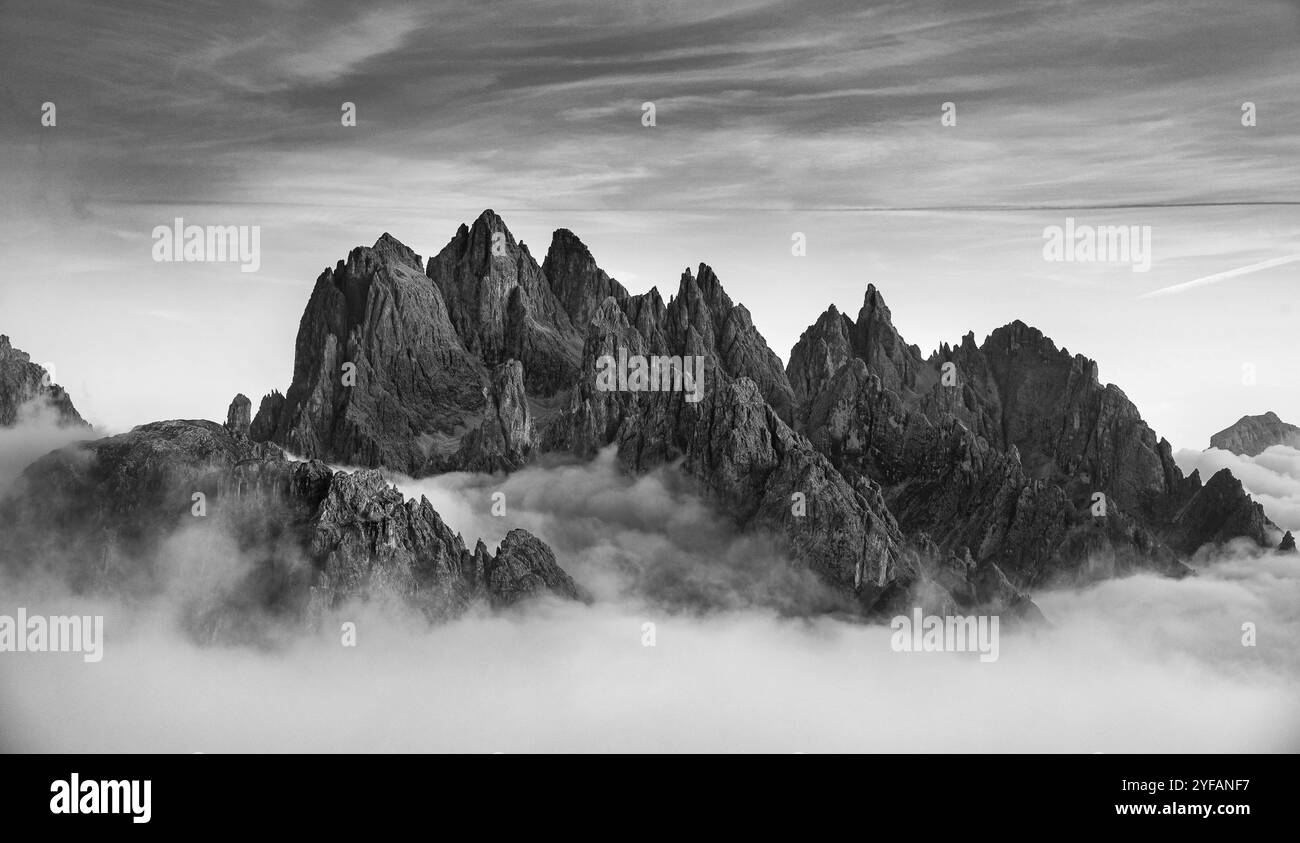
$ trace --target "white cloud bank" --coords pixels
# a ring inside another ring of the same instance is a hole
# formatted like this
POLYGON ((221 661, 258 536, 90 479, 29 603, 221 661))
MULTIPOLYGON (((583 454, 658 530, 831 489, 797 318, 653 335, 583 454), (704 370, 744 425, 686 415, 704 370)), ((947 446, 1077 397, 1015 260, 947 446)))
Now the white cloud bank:
MULTIPOLYGON (((1078 591, 1036 595, 1052 627, 1018 633, 1003 630, 999 661, 983 664, 975 654, 895 653, 887 629, 823 616, 811 621, 790 614, 821 597, 814 581, 787 568, 765 542, 736 536, 719 516, 674 482, 670 471, 629 479, 604 458, 591 464, 532 468, 503 479, 459 474, 400 484, 407 493, 425 493, 453 528, 494 543, 511 527, 524 526, 553 544, 561 563, 599 598, 591 607, 548 599, 498 616, 481 612, 432 629, 377 607, 341 611, 319 634, 303 633, 276 650, 194 645, 178 632, 168 604, 146 611, 45 601, 38 609, 106 613, 104 661, 88 665, 75 655, 0 654, 0 749, 11 751, 121 752, 324 751, 571 752, 639 751, 910 752, 916 751, 1205 752, 1300 751, 1300 557, 1239 552, 1180 582, 1142 575, 1078 591), (357 622, 357 647, 340 646, 340 622, 357 622), (491 516, 492 491, 506 494, 507 517, 491 516), (1256 624, 1257 647, 1242 647, 1243 623, 1256 624), (655 623, 655 647, 642 646, 644 623, 655 623)), ((0 590, 0 612, 9 612, 23 596, 0 590)))

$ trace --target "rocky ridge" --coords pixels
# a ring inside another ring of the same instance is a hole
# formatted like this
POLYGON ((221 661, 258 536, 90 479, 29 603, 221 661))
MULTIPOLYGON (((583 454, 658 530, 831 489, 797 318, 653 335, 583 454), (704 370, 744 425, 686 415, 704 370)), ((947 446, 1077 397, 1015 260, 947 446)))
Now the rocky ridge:
MULTIPOLYGON (((487 210, 426 264, 427 288, 437 294, 428 332, 476 357, 479 396, 460 407, 465 426, 389 468, 422 464, 420 471, 516 469, 541 453, 558 452, 586 458, 611 445, 629 472, 677 463, 719 509, 744 527, 772 532, 797 563, 807 565, 870 613, 922 595, 957 606, 1023 604, 1027 590, 1056 582, 1080 582, 1146 568, 1181 577, 1190 571, 1183 560, 1202 545, 1242 536, 1262 545, 1275 529, 1228 473, 1203 482, 1180 474, 1167 442, 1156 437, 1118 386, 1099 383, 1096 362, 1058 348, 1038 330, 1014 321, 978 344, 972 334, 926 358, 903 339, 880 292, 870 285, 856 320, 831 308, 799 339, 785 368, 708 265, 682 272, 675 294, 665 302, 657 288, 635 296, 603 271, 574 232, 558 229, 540 266, 495 213, 487 210), (600 359, 626 356, 704 357, 706 390, 697 404, 678 391, 600 391, 592 378, 600 359), (995 599, 987 583, 1005 584, 1010 591, 995 599)), ((366 465, 376 464, 375 452, 338 439, 316 441, 308 455, 366 465)), ((333 429, 347 416, 346 403, 316 402, 312 428, 333 429)), ((325 357, 330 348, 299 332, 299 355, 325 357)), ((418 261, 394 246, 392 261, 413 267, 418 261)), ((362 338, 364 342, 398 347, 398 338, 362 338)), ((282 425, 270 439, 294 448, 282 425)), ((314 325, 313 301, 302 321, 314 325)))
POLYGON ((334 473, 322 461, 422 475, 452 470, 515 471, 547 452, 587 459, 609 447, 630 473, 670 466, 688 476, 711 504, 741 527, 770 534, 796 565, 805 566, 866 616, 921 606, 938 613, 983 611, 1035 618, 1030 590, 1147 570, 1186 576, 1186 558, 1204 547, 1243 538, 1264 546, 1276 530, 1231 474, 1181 476, 1167 442, 1156 437, 1118 386, 1100 383, 1096 362, 1066 352, 1033 327, 1013 321, 977 344, 972 333, 927 357, 902 337, 880 292, 871 285, 855 320, 831 307, 803 334, 783 367, 742 306, 730 299, 710 266, 686 269, 666 303, 657 288, 634 296, 598 267, 588 248, 568 229, 557 230, 540 266, 493 211, 486 211, 427 262, 388 234, 321 273, 300 321, 292 382, 262 399, 254 416, 248 398, 236 396, 224 423, 167 421, 46 458, 28 469, 25 494, 2 505, 70 545, 61 552, 76 577, 114 587, 155 583, 157 571, 128 569, 134 560, 155 558, 158 543, 186 517, 190 490, 210 492, 241 546, 264 548, 240 605, 266 604, 310 612, 359 596, 398 595, 434 616, 454 615, 476 599, 500 606, 539 591, 582 597, 544 544, 522 531, 512 532, 495 554, 452 535, 426 501, 405 501, 376 472, 334 473), (696 402, 687 389, 603 391, 593 376, 604 359, 664 359, 670 374, 701 358, 703 387, 696 402))
POLYGON ((76 410, 66 391, 52 380, 50 374, 44 367, 32 362, 28 354, 12 347, 9 337, 0 334, 0 427, 10 427, 16 424, 24 407, 30 406, 34 402, 43 404, 52 410, 60 426, 91 427, 76 410))
MULTIPOLYGON (((585 595, 558 565, 549 547, 524 530, 512 530, 494 554, 480 540, 472 550, 448 528, 426 499, 408 500, 377 471, 335 472, 319 461, 290 461, 277 445, 254 442, 238 428, 206 421, 175 420, 142 425, 125 434, 54 451, 29 467, 0 506, 0 521, 23 528, 8 531, 0 555, 6 569, 19 574, 55 574, 79 591, 115 593, 138 597, 181 588, 197 602, 186 615, 207 635, 238 626, 255 629, 261 612, 299 620, 354 600, 390 600, 419 609, 432 619, 455 617, 477 601, 501 608, 540 592, 578 600, 585 595), (218 579, 204 578, 201 569, 225 571, 218 579), (196 590, 195 578, 211 588, 196 590), (192 561, 179 569, 177 560, 192 561)), ((248 405, 241 395, 232 404, 232 416, 248 405)))
POLYGON ((1294 448, 1300 449, 1300 427, 1284 422, 1274 412, 1270 411, 1261 415, 1251 416, 1244 416, 1231 426, 1213 435, 1209 446, 1245 456, 1256 456, 1273 445, 1284 445, 1294 448))

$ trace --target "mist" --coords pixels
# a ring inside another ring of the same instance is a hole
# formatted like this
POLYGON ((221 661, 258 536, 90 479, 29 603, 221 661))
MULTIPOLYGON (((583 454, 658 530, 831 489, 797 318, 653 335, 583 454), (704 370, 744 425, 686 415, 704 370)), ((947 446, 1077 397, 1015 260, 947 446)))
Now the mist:
MULTIPOLYGON (((1300 559, 1236 545, 1202 559, 1198 576, 1176 581, 1145 575, 1034 596, 1051 625, 1003 632, 998 661, 983 664, 974 653, 901 653, 890 649, 890 629, 846 620, 811 575, 792 566, 765 536, 740 534, 669 468, 638 477, 625 476, 608 452, 588 464, 545 463, 507 476, 449 474, 427 479, 391 478, 407 496, 425 495, 453 529, 493 547, 510 528, 525 527, 553 546, 559 563, 595 598, 590 605, 547 597, 498 614, 482 609, 432 628, 399 607, 368 604, 337 609, 315 630, 299 629, 272 647, 197 644, 184 630, 177 587, 145 604, 71 598, 50 587, 21 593, 0 586, 0 612, 105 614, 104 659, 88 665, 77 654, 0 654, 0 750, 27 752, 881 752, 1293 752, 1300 749, 1300 559), (356 647, 342 646, 343 623, 356 624, 356 647), (1243 646, 1243 624, 1254 624, 1255 646, 1243 646)), ((242 570, 234 549, 178 534, 168 544, 179 583, 220 557, 219 570, 242 570)))
POLYGON ((1212 447, 1203 451, 1181 450, 1175 454, 1175 461, 1186 475, 1199 468, 1203 482, 1222 469, 1227 467, 1244 487, 1263 508, 1267 516, 1283 529, 1300 531, 1300 450, 1284 445, 1274 445, 1254 457, 1236 454, 1212 447))
POLYGON ((9 427, 0 427, 0 495, 4 492, 26 467, 45 454, 76 441, 96 438, 96 434, 84 428, 73 426, 60 426, 58 412, 42 400, 31 400, 19 407, 15 424, 9 427))

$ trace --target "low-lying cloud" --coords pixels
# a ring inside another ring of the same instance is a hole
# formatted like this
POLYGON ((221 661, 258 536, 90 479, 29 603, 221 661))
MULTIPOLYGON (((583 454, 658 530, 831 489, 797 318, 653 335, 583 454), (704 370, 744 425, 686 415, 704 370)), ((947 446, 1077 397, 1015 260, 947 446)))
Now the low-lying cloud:
POLYGON ((1275 445, 1255 456, 1239 455, 1226 450, 1211 448, 1204 451, 1180 450, 1174 458, 1185 475, 1199 469, 1202 479, 1206 481, 1221 469, 1228 468, 1257 502, 1261 504, 1269 518, 1283 529, 1300 531, 1300 450, 1284 445, 1275 445))
POLYGON ((19 407, 15 424, 10 427, 0 427, 0 496, 4 493, 13 481, 34 461, 45 454, 76 441, 93 438, 93 434, 84 428, 72 426, 60 426, 58 412, 42 400, 32 400, 19 407))
POLYGON ((300 631, 274 647, 199 646, 185 632, 170 597, 141 607, 0 590, 0 613, 36 599, 39 611, 106 615, 104 661, 89 665, 73 654, 0 653, 0 748, 9 751, 127 752, 320 751, 582 752, 637 751, 910 752, 914 751, 1235 752, 1300 751, 1300 558, 1235 546, 1184 581, 1142 575, 1073 591, 1035 594, 1051 626, 1003 632, 998 662, 984 663, 973 653, 899 653, 890 647, 890 630, 812 611, 829 599, 807 572, 791 567, 763 537, 741 536, 669 469, 638 477, 624 476, 607 453, 592 463, 541 465, 505 477, 454 473, 417 481, 394 478, 406 495, 426 495, 452 528, 492 546, 512 527, 525 527, 551 543, 562 565, 597 598, 591 605, 548 598, 497 615, 481 609, 435 628, 389 606, 352 606, 335 612, 315 631, 300 631), (356 623, 356 647, 341 646, 344 622, 356 623), (1255 646, 1243 646, 1244 624, 1254 624, 1255 646), (493 504, 504 500, 506 515, 493 516, 493 504))

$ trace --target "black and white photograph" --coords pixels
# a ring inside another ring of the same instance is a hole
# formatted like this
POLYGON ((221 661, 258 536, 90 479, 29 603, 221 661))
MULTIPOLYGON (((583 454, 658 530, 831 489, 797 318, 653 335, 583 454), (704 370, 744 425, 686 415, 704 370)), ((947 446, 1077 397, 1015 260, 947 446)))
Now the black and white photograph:
MULTIPOLYGON (((833 775, 844 791, 890 791, 890 772, 1017 758, 1005 787, 1060 787, 1058 826, 1096 815, 1114 828, 1239 830, 1269 812, 1264 780, 1236 766, 1300 752, 1300 9, 1297 0, 675 0, 106 2, 7 0, 0 20, 0 767, 27 792, 0 788, 51 828, 146 828, 181 812, 162 782, 236 757, 248 787, 409 755, 431 756, 441 777, 525 777, 508 756, 750 756, 753 776, 831 781, 831 756, 866 756, 833 775)), ((596 760, 526 768, 538 787, 604 776, 596 760)), ((955 780, 899 797, 909 814, 935 798, 973 811, 969 785, 955 780)))

